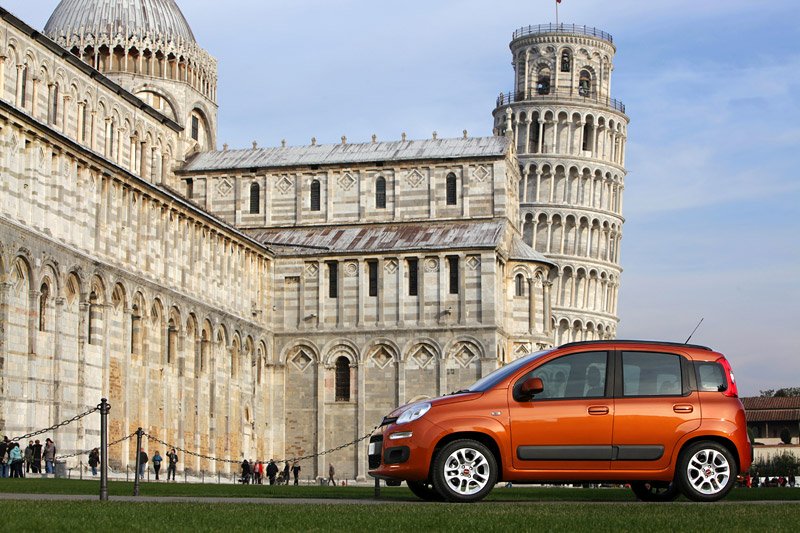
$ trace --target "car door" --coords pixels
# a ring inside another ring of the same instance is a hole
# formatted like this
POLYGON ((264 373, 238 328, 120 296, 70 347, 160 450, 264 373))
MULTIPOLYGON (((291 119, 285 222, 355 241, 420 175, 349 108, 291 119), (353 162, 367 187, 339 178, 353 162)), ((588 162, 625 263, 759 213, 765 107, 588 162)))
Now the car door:
POLYGON ((668 467, 675 453, 678 441, 688 433, 698 428, 701 421, 701 414, 698 393, 692 390, 689 382, 690 362, 683 355, 667 352, 622 350, 617 356, 617 383, 613 437, 615 452, 612 468, 616 470, 661 470, 668 467))
POLYGON ((610 375, 609 354, 605 351, 593 351, 568 354, 542 363, 513 382, 509 388, 512 465, 519 470, 606 470, 610 468, 614 406, 610 394, 610 375), (521 398, 519 393, 522 382, 531 377, 541 378, 544 386, 543 392, 530 399, 521 398))

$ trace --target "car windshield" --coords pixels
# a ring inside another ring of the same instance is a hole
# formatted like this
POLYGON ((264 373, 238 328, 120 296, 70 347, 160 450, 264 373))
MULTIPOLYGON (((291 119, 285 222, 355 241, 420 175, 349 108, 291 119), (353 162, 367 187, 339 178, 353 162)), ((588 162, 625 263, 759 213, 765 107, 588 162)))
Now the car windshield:
POLYGON ((553 349, 536 352, 516 360, 503 367, 499 368, 493 372, 477 381, 464 391, 472 392, 485 392, 521 368, 541 357, 552 352, 553 349))

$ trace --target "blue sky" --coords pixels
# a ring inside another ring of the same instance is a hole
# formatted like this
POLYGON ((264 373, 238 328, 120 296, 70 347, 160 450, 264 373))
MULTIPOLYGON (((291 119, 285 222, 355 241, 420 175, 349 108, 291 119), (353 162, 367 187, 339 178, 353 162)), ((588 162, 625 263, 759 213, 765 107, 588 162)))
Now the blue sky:
MULTIPOLYGON (((800 152, 800 3, 795 0, 733 0, 702 2, 694 0, 562 0, 560 22, 591 25, 612 33, 617 47, 612 95, 624 102, 631 117, 626 180, 620 337, 684 341, 701 317, 706 319, 692 340, 725 352, 734 366, 743 394, 800 383, 800 180, 795 173, 800 152)), ((313 135, 321 142, 338 142, 342 134, 352 142, 368 141, 374 132, 382 140, 399 139, 402 131, 414 138, 428 138, 434 130, 443 136, 491 134, 491 113, 496 95, 513 85, 508 45, 512 31, 521 26, 555 21, 554 1, 412 0, 391 3, 360 0, 227 0, 178 0, 201 45, 219 59, 220 142, 243 148, 256 139, 260 145, 308 144, 313 135)), ((2 0, 2 5, 36 28, 42 28, 58 0, 2 0)))

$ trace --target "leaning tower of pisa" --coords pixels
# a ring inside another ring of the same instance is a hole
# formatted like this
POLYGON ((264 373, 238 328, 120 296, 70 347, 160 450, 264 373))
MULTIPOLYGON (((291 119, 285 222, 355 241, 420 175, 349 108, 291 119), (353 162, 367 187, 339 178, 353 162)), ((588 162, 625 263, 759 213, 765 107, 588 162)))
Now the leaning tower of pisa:
POLYGON ((514 136, 522 172, 520 187, 521 215, 520 225, 525 241, 560 267, 552 291, 553 323, 556 345, 573 341, 611 338, 615 336, 618 321, 617 306, 620 275, 620 244, 624 219, 622 214, 628 118, 623 104, 611 96, 611 76, 616 48, 611 35, 591 27, 562 24, 524 27, 514 32, 511 44, 515 79, 512 91, 499 95, 494 113, 495 134, 514 136))

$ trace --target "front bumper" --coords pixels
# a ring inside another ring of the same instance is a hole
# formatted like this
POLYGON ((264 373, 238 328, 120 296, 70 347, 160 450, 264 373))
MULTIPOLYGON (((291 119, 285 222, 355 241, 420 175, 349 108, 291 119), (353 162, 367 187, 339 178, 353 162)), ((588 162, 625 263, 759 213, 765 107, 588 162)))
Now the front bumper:
POLYGON ((436 443, 445 432, 439 427, 423 419, 398 426, 394 424, 387 425, 381 434, 374 435, 370 438, 369 453, 369 474, 373 477, 386 480, 404 480, 423 481, 428 479, 430 468, 430 461, 436 443), (390 439, 391 435, 401 432, 411 432, 413 436, 394 440, 390 439))

